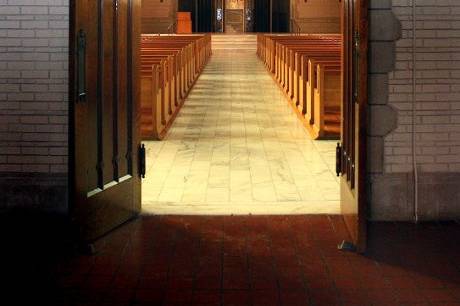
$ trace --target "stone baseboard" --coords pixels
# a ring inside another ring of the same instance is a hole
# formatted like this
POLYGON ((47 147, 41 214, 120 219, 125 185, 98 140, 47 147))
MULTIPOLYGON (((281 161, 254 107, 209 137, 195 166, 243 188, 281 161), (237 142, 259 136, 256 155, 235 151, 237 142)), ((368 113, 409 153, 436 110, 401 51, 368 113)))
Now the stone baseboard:
POLYGON ((0 211, 11 210, 29 210, 68 215, 69 207, 69 194, 67 174, 47 174, 25 173, 24 174, 0 173, 0 211))
MULTIPOLYGON (((396 174, 371 175, 368 184, 369 189, 370 213, 369 218, 373 221, 413 221, 415 213, 414 200, 414 181, 412 173, 400 173, 396 174)), ((419 173, 418 193, 418 215, 420 221, 453 220, 460 219, 460 173, 419 173)))

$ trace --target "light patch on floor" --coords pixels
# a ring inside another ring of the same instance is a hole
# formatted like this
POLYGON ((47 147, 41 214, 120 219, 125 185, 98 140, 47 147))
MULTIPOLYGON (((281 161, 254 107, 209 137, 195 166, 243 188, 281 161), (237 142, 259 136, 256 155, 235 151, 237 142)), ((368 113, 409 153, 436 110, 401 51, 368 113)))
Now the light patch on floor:
POLYGON ((254 52, 223 50, 216 51, 192 91, 165 141, 161 142, 146 142, 147 152, 147 176, 143 183, 143 211, 147 214, 213 214, 217 215, 238 214, 340 214, 339 181, 335 174, 335 151, 336 141, 315 141, 311 140, 282 94, 254 52))

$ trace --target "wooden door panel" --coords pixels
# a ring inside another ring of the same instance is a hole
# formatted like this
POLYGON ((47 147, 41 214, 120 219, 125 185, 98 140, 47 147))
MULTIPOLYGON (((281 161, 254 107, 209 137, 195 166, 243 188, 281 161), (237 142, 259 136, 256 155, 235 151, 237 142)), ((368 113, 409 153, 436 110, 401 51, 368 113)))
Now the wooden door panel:
POLYGON ((354 244, 359 252, 364 252, 366 248, 367 208, 365 187, 366 173, 366 128, 367 82, 367 33, 368 29, 367 18, 368 0, 344 0, 342 4, 342 17, 343 49, 343 69, 342 90, 343 94, 342 113, 341 149, 338 153, 338 160, 340 164, 341 181, 340 185, 341 191, 341 209, 347 226, 354 244))
POLYGON ((78 222, 77 226, 79 231, 78 233, 79 237, 82 241, 92 241, 102 236, 106 233, 132 218, 137 212, 133 214, 135 211, 134 207, 125 203, 132 203, 134 198, 133 189, 122 184, 117 184, 87 198, 84 207, 80 207, 74 212, 73 217, 74 222, 78 222))
POLYGON ((72 92, 72 138, 74 142, 71 168, 74 174, 73 180, 74 184, 72 208, 72 218, 79 231, 80 238, 84 240, 93 240, 136 215, 140 210, 140 176, 138 172, 138 149, 140 145, 138 116, 140 104, 138 70, 140 38, 140 0, 83 0, 72 3, 72 32, 75 37, 86 37, 84 63, 80 57, 76 56, 81 49, 81 42, 77 39, 71 50, 72 58, 71 74, 72 92), (86 91, 81 99, 80 80, 84 80, 86 91), (84 78, 80 75, 85 70, 84 78), (81 65, 85 65, 85 69, 81 69, 81 65))

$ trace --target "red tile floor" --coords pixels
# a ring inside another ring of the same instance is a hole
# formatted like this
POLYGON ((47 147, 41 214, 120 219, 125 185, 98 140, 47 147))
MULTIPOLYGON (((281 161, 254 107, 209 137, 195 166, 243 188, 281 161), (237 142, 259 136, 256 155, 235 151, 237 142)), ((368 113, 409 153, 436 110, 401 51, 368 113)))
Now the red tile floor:
POLYGON ((369 252, 364 256, 337 250, 337 243, 348 237, 341 216, 286 216, 208 217, 141 217, 118 229, 96 243, 96 255, 77 255, 50 260, 51 264, 39 268, 39 279, 34 278, 35 289, 24 295, 34 298, 37 306, 40 299, 44 299, 40 305, 210 305, 262 306, 295 305, 363 305, 426 305, 437 306, 460 305, 460 225, 455 223, 411 225, 385 223, 373 225, 369 230, 370 238, 369 252))

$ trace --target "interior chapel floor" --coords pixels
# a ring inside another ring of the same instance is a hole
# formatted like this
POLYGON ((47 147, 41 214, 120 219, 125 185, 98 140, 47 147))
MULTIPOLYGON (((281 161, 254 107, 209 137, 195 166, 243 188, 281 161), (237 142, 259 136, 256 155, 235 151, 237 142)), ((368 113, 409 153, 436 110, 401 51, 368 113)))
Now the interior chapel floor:
POLYGON ((147 214, 249 214, 340 214, 339 182, 335 174, 335 151, 336 141, 313 141, 304 129, 295 114, 287 103, 283 94, 258 58, 254 51, 229 49, 216 50, 196 83, 165 140, 161 142, 145 142, 147 149, 147 176, 143 183, 143 211, 147 214))

